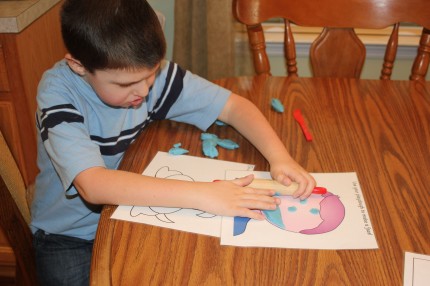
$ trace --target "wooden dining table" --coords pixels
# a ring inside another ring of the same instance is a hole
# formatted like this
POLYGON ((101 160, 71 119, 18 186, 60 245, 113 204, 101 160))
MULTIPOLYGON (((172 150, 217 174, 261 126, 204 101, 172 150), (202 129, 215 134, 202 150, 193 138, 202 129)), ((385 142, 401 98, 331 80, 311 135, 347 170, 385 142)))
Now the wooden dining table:
MULTIPOLYGON (((311 173, 356 172, 363 194, 378 245, 378 249, 340 250, 326 250, 223 246, 219 238, 143 224, 110 219, 117 206, 109 205, 103 207, 94 245, 91 272, 91 285, 403 285, 405 251, 430 255, 430 82, 411 81, 255 76, 220 79, 215 82, 252 101, 260 108, 284 143, 294 159, 311 173), (295 109, 300 109, 314 140, 308 142, 293 116, 295 109), (284 106, 284 112, 276 112, 271 105, 271 98, 278 98, 284 106)), ((141 174, 158 151, 167 151, 179 141, 191 156, 203 156, 200 136, 202 131, 193 126, 166 120, 152 123, 131 146, 124 156, 120 169, 141 174)), ((269 165, 262 155, 232 127, 214 124, 206 131, 234 141, 241 145, 237 150, 219 149, 218 159, 256 165, 254 170, 269 171, 269 165)))

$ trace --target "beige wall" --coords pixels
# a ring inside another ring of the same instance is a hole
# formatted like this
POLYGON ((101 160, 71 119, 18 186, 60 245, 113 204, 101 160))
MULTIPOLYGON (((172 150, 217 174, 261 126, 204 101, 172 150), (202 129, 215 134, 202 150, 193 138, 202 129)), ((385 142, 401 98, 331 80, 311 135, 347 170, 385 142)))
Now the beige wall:
POLYGON ((174 24, 174 0, 148 0, 148 3, 156 10, 162 13, 166 17, 166 21, 164 29, 165 34, 167 43, 167 47, 166 58, 169 60, 173 59, 172 58, 173 46, 174 24))

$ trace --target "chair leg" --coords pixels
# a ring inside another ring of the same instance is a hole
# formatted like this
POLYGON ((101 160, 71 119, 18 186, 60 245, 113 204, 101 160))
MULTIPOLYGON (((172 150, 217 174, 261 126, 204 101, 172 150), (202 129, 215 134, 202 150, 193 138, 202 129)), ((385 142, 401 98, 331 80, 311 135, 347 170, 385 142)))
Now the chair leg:
POLYGON ((393 26, 393 30, 390 36, 389 40, 387 44, 384 58, 383 67, 381 71, 380 79, 384 80, 388 80, 392 77, 391 76, 397 52, 398 42, 399 23, 397 23, 393 26))
POLYGON ((288 76, 298 76, 298 72, 296 58, 296 54, 295 43, 293 35, 290 24, 289 20, 285 20, 285 46, 284 44, 286 62, 287 68, 287 72, 288 76))
POLYGON ((266 74, 270 75, 270 63, 266 52, 266 48, 264 34, 263 30, 261 25, 247 25, 247 28, 250 45, 252 51, 255 70, 258 75, 262 74, 266 74))
POLYGON ((423 29, 418 50, 418 54, 414 62, 411 73, 410 80, 420 80, 424 81, 427 73, 430 61, 430 30, 423 28, 423 29))

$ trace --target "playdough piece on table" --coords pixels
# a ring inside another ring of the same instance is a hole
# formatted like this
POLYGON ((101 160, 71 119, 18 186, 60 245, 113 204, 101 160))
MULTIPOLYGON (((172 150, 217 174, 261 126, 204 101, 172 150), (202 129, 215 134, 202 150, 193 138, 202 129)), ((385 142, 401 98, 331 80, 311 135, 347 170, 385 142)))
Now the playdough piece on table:
POLYGON ((216 148, 216 142, 213 140, 203 140, 202 148, 203 150, 204 155, 211 158, 214 158, 218 156, 218 152, 216 148))
POLYGON ((181 145, 181 143, 177 143, 173 145, 173 149, 172 147, 168 152, 169 154, 174 155, 182 155, 188 153, 189 151, 180 147, 181 145))
POLYGON ((217 142, 218 145, 224 148, 229 149, 235 149, 239 148, 239 145, 235 142, 229 139, 219 139, 217 142))
POLYGON ((276 111, 281 113, 284 112, 284 107, 282 103, 281 103, 279 99, 273 98, 272 97, 271 102, 272 108, 276 111))

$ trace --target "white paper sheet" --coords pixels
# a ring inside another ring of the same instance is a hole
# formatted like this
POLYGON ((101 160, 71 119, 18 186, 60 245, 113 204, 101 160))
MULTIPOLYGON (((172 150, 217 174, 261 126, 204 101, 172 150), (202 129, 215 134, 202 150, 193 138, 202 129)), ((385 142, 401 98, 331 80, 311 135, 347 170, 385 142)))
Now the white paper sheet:
MULTIPOLYGON (((269 214, 264 221, 251 220, 247 221, 241 218, 224 217, 222 223, 221 244, 239 246, 291 248, 306 249, 373 249, 378 247, 358 179, 355 173, 326 173, 322 174, 313 174, 319 186, 324 187, 333 195, 322 197, 322 195, 313 194, 306 201, 294 200, 290 196, 281 204, 282 216, 269 214)), ((228 171, 226 179, 231 179, 252 173, 259 178, 271 178, 268 172, 256 172, 228 171)))
MULTIPOLYGON (((156 207, 119 206, 110 218, 130 221, 196 233, 219 237, 221 225, 221 217, 197 210, 191 209, 156 207)), ((185 155, 176 156, 163 152, 158 152, 154 158, 143 173, 144 175, 165 178, 193 181, 197 181, 210 182, 217 179, 225 179, 226 170, 254 170, 254 165, 191 156, 185 155)))
POLYGON ((404 286, 426 286, 430 285, 430 255, 426 255, 408 252, 405 253, 404 270, 404 286))

